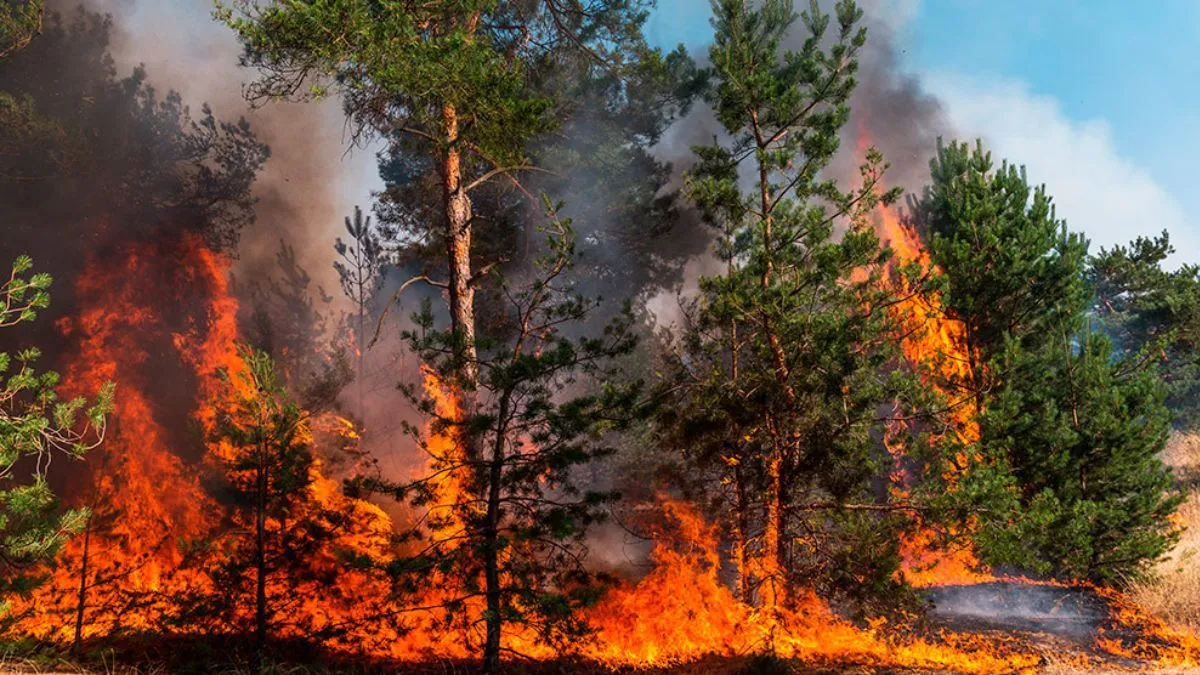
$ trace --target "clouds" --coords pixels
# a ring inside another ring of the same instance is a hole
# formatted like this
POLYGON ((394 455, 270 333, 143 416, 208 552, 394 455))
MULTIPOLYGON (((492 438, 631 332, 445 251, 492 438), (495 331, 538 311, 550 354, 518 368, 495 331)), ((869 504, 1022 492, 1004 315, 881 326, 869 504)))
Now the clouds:
POLYGON ((1066 219, 1070 229, 1083 232, 1092 240, 1092 251, 1129 241, 1139 235, 1151 236, 1168 229, 1178 252, 1172 260, 1175 264, 1200 261, 1200 242, 1183 206, 1143 168, 1117 151, 1109 123, 1099 119, 1080 121, 1069 119, 1055 98, 1034 93, 1020 81, 972 77, 959 74, 940 73, 923 76, 925 87, 942 101, 951 125, 969 138, 980 136, 996 158, 1026 165, 1031 183, 1045 183, 1057 206, 1059 217, 1066 219))

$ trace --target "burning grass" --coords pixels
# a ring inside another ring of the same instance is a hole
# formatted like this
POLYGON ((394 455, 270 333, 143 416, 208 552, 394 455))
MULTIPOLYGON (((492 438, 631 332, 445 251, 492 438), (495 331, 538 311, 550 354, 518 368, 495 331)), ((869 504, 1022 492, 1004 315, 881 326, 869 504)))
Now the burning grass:
MULTIPOLYGON (((197 396, 175 407, 189 410, 187 425, 211 428, 223 390, 219 370, 235 374, 245 368, 237 351, 236 303, 226 285, 224 263, 197 240, 161 250, 131 249, 123 266, 85 276, 78 288, 85 312, 60 327, 77 338, 78 351, 66 374, 84 385, 116 379, 121 392, 111 444, 88 465, 97 485, 81 495, 97 514, 85 537, 74 539, 49 583, 33 597, 20 629, 64 648, 78 635, 82 654, 101 649, 77 669, 57 654, 23 663, 24 671, 137 672, 111 666, 107 655, 167 671, 250 672, 238 662, 237 626, 246 623, 243 614, 232 615, 231 627, 185 626, 173 634, 164 632, 172 595, 211 590, 212 580, 185 566, 186 540, 211 537, 223 527, 220 504, 207 494, 199 475, 219 468, 231 449, 192 438, 198 457, 183 457, 172 449, 181 442, 164 410, 152 366, 169 361, 197 396), (170 297, 146 282, 166 276, 157 286, 190 289, 191 297, 170 297), (200 309, 173 316, 168 305, 190 305, 200 309), (133 638, 146 634, 150 648, 133 638)), ((1133 599, 1094 589, 1113 612, 1099 621, 1091 656, 1053 648, 999 631, 949 626, 932 633, 875 620, 857 624, 842 617, 812 590, 796 589, 791 605, 774 614, 738 599, 725 579, 718 531, 688 504, 660 499, 666 525, 656 538, 651 571, 642 579, 616 587, 583 617, 596 633, 575 645, 551 646, 517 630, 505 636, 505 648, 536 659, 512 663, 512 672, 752 673, 757 672, 931 672, 996 673, 1033 672, 1045 666, 1104 670, 1147 663, 1183 667, 1200 664, 1200 641, 1166 626, 1139 608, 1138 602, 1177 626, 1194 628, 1200 609, 1200 576, 1188 564, 1200 538, 1190 534, 1172 559, 1178 576, 1136 587, 1133 599), (1191 592, 1169 584, 1186 578, 1191 592)), ((330 672, 463 672, 479 636, 433 610, 406 610, 390 602, 388 579, 362 571, 340 576, 328 574, 342 548, 372 559, 387 559, 391 521, 373 505, 341 495, 334 480, 316 474, 309 497, 312 502, 349 511, 358 525, 287 571, 305 582, 273 581, 266 590, 286 605, 289 620, 271 636, 278 652, 293 658, 311 648, 309 663, 349 663, 351 667, 330 672), (379 616, 404 613, 402 625, 383 627, 379 616), (308 628, 325 629, 335 637, 319 638, 308 628)), ((922 538, 905 541, 904 557, 914 585, 928 587, 997 581, 980 568, 968 550, 952 557, 922 538)), ((940 358, 960 348, 960 341, 936 311, 913 308, 912 314, 939 327, 906 346, 911 359, 940 358)), ((1200 436, 1173 444, 1170 459, 1190 481, 1200 469, 1200 436)), ((441 607, 464 580, 426 578, 418 606, 441 607)), ((918 252, 915 236, 894 219, 887 220, 889 238, 918 252)), ((348 421, 334 417, 314 423, 332 437, 355 433, 348 421)), ((458 453, 456 438, 445 434, 431 438, 433 453, 458 453)), ((455 400, 434 378, 426 378, 427 392, 445 406, 455 400)), ((962 412, 953 429, 969 438, 978 432, 971 416, 962 412)), ((453 502, 461 488, 450 476, 437 495, 441 503, 453 502)), ((328 672, 318 668, 281 665, 273 672, 328 672)), ((1193 498, 1184 517, 1200 523, 1200 504, 1193 498)), ((479 612, 467 601, 459 611, 479 612)))

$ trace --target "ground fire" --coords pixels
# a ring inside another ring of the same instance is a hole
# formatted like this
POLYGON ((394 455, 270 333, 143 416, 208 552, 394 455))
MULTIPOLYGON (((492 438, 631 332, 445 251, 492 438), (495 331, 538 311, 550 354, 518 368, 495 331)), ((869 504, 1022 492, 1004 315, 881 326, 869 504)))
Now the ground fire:
MULTIPOLYGON (((233 379, 218 377, 219 371, 236 375, 246 368, 237 351, 236 303, 225 284, 226 263, 196 238, 153 246, 130 246, 122 264, 101 269, 93 265, 78 281, 83 312, 59 327, 78 343, 80 367, 67 368, 67 381, 82 389, 111 379, 122 393, 105 451, 89 459, 91 472, 73 489, 93 512, 88 528, 67 547, 51 581, 27 600, 33 612, 18 627, 29 634, 63 642, 155 630, 171 623, 172 597, 210 591, 211 580, 188 564, 188 541, 217 537, 229 522, 218 497, 206 493, 204 472, 219 471, 228 448, 203 443, 192 458, 181 457, 169 446, 167 423, 179 424, 178 413, 153 406, 145 393, 150 364, 171 360, 196 388, 187 401, 190 417, 202 429, 209 427, 233 379), (155 282, 186 290, 196 311, 171 316, 170 305, 183 299, 160 294, 155 282)), ((766 643, 771 626, 756 608, 737 599, 721 572, 721 553, 714 527, 686 504, 664 496, 658 504, 665 516, 644 578, 613 589, 586 616, 596 629, 595 637, 577 648, 581 656, 614 667, 659 667, 690 663, 706 657, 749 655, 766 643)), ((417 661, 430 658, 470 658, 472 634, 454 635, 435 610, 409 610, 378 603, 390 594, 384 579, 365 573, 342 575, 334 588, 321 584, 324 566, 336 566, 338 555, 386 556, 392 520, 374 505, 343 497, 317 463, 309 501, 342 504, 355 512, 355 528, 331 540, 329 550, 313 554, 281 584, 304 597, 275 637, 286 639, 302 626, 307 635, 329 633, 329 647, 371 657, 417 661), (395 613, 405 617, 396 623, 379 620, 395 613)), ((776 651, 813 665, 886 667, 996 673, 1034 669, 1042 660, 1030 645, 988 633, 961 632, 952 626, 925 639, 892 632, 885 621, 858 626, 838 616, 818 597, 807 593, 788 609, 776 651)), ((1140 662, 1193 666, 1200 656, 1195 638, 1172 632, 1111 590, 990 576, 966 551, 944 555, 915 540, 906 543, 906 572, 918 586, 964 588, 1000 583, 1092 593, 1100 608, 1087 629, 1098 664, 1108 655, 1140 662)), ((511 635, 507 647, 532 658, 553 659, 561 652, 531 636, 511 635)), ((920 358, 924 349, 954 350, 953 329, 940 327, 924 332, 926 343, 906 349, 911 358, 920 358)), ((890 212, 880 219, 885 235, 901 250, 919 245, 890 212)), ((446 415, 453 415, 454 396, 429 373, 424 386, 446 415)), ((935 299, 913 298, 920 321, 937 322, 935 299)), ((356 434, 347 419, 313 420, 343 438, 356 434)), ((438 453, 460 453, 452 436, 435 436, 431 444, 438 453)), ((461 498, 453 477, 448 477, 440 497, 444 505, 461 498)), ((453 588, 422 599, 418 604, 440 605, 453 588)), ((198 625, 185 630, 208 631, 212 627, 198 625)))
MULTIPOLYGON (((1170 459, 1170 445, 1200 429, 1200 267, 1170 268, 1168 235, 1097 251, 1059 216, 1048 190, 976 144, 954 142, 939 103, 899 70, 893 8, 860 10, 855 3, 715 0, 707 56, 655 48, 646 24, 653 4, 619 0, 218 2, 195 51, 229 66, 190 89, 214 96, 198 115, 142 66, 117 76, 139 49, 180 51, 146 37, 150 3, 88 0, 72 14, 50 0, 0 4, 0 217, 14 271, 0 290, 0 514, 0 642, 17 672, 86 672, 879 673, 1200 672, 1200 627, 1179 597, 1169 613, 1152 601, 1161 573, 1190 567, 1200 465, 1170 459), (331 235, 325 207, 345 200, 319 149, 368 146, 382 185, 331 235), (330 142, 311 131, 318 100, 344 137, 330 142)), ((198 57, 160 60, 168 81, 198 57)))

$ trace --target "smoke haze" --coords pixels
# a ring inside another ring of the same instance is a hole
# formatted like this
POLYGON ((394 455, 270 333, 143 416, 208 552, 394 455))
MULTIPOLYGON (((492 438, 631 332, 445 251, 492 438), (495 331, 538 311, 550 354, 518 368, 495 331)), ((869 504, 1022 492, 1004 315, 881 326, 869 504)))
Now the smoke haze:
MULTIPOLYGON (((929 164, 939 136, 953 138, 955 133, 941 101, 928 91, 918 76, 904 69, 897 44, 897 28, 907 23, 915 9, 915 0, 875 0, 864 4, 867 43, 859 53, 858 84, 850 100, 851 117, 842 134, 841 149, 828 170, 851 186, 858 176, 857 169, 864 159, 855 147, 860 133, 865 131, 890 166, 883 179, 888 187, 901 186, 908 196, 917 196, 929 180, 929 164)), ((657 158, 671 163, 675 170, 672 186, 682 185, 684 172, 694 164, 692 145, 705 145, 728 138, 708 105, 700 103, 686 116, 669 129, 655 149, 657 158)), ((679 319, 679 296, 693 295, 697 290, 699 277, 719 272, 721 264, 710 253, 713 233, 702 225, 692 222, 687 227, 709 240, 708 252, 689 261, 680 287, 662 291, 650 298, 647 306, 660 324, 671 324, 679 319)), ((800 50, 807 35, 804 26, 798 21, 783 42, 782 49, 800 50)), ((702 65, 707 65, 708 46, 694 50, 693 57, 702 65)), ((832 11, 831 2, 821 2, 824 11, 832 11)))
MULTIPOLYGON (((252 110, 242 96, 243 87, 256 73, 237 65, 241 47, 233 32, 213 19, 211 0, 88 0, 87 7, 114 16, 112 52, 120 77, 139 64, 146 66, 149 82, 161 91, 176 90, 193 109, 206 101, 219 119, 232 120, 245 116, 259 140, 269 145, 272 154, 254 185, 256 223, 243 232, 235 274, 242 279, 254 279, 277 273, 275 258, 282 238, 295 245, 298 264, 314 277, 314 284, 334 294, 338 280, 332 268, 334 238, 342 233, 342 220, 357 205, 368 206, 371 192, 379 187, 374 155, 369 149, 350 147, 340 103, 333 98, 317 103, 274 102, 252 110)), ((79 4, 74 0, 51 0, 48 8, 67 14, 79 4)))

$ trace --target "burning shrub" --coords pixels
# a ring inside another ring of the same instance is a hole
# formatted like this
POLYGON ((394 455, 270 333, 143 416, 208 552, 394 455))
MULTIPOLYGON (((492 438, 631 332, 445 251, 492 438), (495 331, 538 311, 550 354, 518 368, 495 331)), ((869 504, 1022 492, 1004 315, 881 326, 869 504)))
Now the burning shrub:
POLYGON ((1086 240, 1057 219, 1045 187, 1030 188, 1023 171, 1005 162, 998 170, 982 147, 955 143, 940 147, 931 165, 933 181, 920 207, 931 235, 931 258, 945 272, 945 306, 948 317, 963 325, 969 373, 953 384, 975 403, 980 425, 978 453, 1007 487, 982 502, 976 537, 990 563, 1014 565, 1062 578, 1111 582, 1139 572, 1168 549, 1174 535, 1168 519, 1181 502, 1169 473, 1157 456, 1166 443, 1170 415, 1164 404, 1165 389, 1146 358, 1132 353, 1114 353, 1109 339, 1092 328, 1087 317, 1086 240))
POLYGON ((388 596, 388 587, 348 562, 352 559, 383 556, 390 531, 390 521, 374 510, 340 495, 332 482, 323 477, 314 451, 308 414, 291 400, 275 372, 274 362, 264 353, 242 347, 232 365, 238 370, 224 375, 227 387, 210 420, 210 457, 222 479, 209 489, 227 510, 221 528, 192 556, 200 559, 187 565, 199 569, 209 581, 175 601, 182 606, 173 621, 188 630, 202 628, 217 633, 252 636, 260 663, 270 639, 287 638, 320 643, 344 637, 362 626, 354 618, 370 615, 372 631, 382 631, 387 613, 382 607, 388 596))

